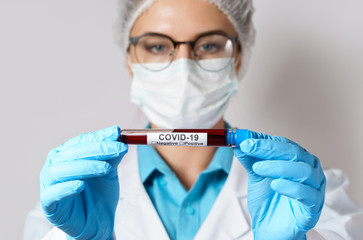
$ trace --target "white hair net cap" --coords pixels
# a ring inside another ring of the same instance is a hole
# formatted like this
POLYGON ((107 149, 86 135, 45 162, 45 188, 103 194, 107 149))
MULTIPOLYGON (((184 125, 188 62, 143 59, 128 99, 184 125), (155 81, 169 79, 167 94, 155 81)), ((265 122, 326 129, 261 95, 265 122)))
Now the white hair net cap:
MULTIPOLYGON (((253 46, 255 37, 255 32, 252 20, 252 16, 254 11, 252 0, 205 0, 217 6, 227 17, 233 26, 238 35, 239 42, 242 48, 242 67, 238 75, 241 80, 246 71, 251 51, 251 47, 253 46)), ((119 19, 116 30, 116 35, 117 41, 120 45, 124 53, 127 54, 127 49, 129 45, 130 32, 137 18, 146 10, 150 7, 155 0, 119 0, 119 19)))

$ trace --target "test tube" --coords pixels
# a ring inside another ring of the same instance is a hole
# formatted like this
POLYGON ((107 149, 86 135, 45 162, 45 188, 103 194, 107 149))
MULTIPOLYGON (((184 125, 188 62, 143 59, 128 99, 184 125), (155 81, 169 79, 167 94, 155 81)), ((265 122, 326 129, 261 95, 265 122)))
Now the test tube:
POLYGON ((123 129, 117 141, 119 141, 127 144, 146 145, 182 146, 211 146, 234 147, 239 144, 244 140, 250 137, 250 132, 246 129, 240 129, 232 128, 230 129, 123 129))

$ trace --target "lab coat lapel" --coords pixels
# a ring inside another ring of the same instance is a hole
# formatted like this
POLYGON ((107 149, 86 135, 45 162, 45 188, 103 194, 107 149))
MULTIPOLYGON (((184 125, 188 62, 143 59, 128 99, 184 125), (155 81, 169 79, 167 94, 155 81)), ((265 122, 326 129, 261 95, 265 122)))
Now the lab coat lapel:
POLYGON ((245 170, 235 157, 234 157, 230 173, 225 184, 217 198, 209 214, 196 235, 195 240, 216 239, 238 239, 245 236, 248 240, 250 232, 249 215, 247 209, 246 196, 247 198, 247 179, 245 170))
MULTIPOLYGON (((159 239, 157 240, 169 239, 168 235, 139 177, 137 153, 136 147, 130 147, 129 152, 122 161, 119 168, 120 186, 120 200, 116 211, 115 228, 115 232, 117 239, 159 239)), ((247 192, 247 179, 245 170, 235 157, 234 157, 229 175, 209 214, 195 236, 194 240, 219 239, 239 239, 243 237, 243 239, 253 239, 251 233, 246 202, 247 192)))
POLYGON ((118 239, 146 239, 159 239, 157 240, 169 239, 168 235, 146 191, 139 177, 137 153, 136 147, 130 146, 128 156, 123 159, 119 167, 120 187, 120 199, 117 210, 115 222, 115 233, 118 239))

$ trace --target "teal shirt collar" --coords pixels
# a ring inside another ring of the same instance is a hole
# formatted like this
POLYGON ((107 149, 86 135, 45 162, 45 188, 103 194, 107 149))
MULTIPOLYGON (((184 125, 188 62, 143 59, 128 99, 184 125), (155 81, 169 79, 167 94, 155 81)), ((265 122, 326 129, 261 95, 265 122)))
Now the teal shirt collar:
MULTIPOLYGON (((139 166, 139 172, 141 180, 144 183, 151 176, 154 171, 158 171, 163 174, 168 175, 174 173, 157 152, 154 147, 147 145, 140 145, 137 147, 139 166)), ((228 147, 219 147, 216 151, 211 162, 207 168, 202 173, 208 173, 216 171, 222 170, 228 175, 230 171, 231 166, 233 157, 233 153, 232 148, 228 147)), ((228 128, 231 126, 225 122, 225 126, 228 128)), ((150 128, 150 124, 148 124, 146 128, 150 128)))
MULTIPOLYGON (((140 177, 143 184, 150 176, 156 170, 165 175, 174 174, 174 173, 157 152, 152 146, 144 145, 139 145, 137 148, 138 153, 139 169, 140 177)), ((208 173, 216 171, 222 170, 228 175, 231 167, 233 156, 232 148, 226 147, 219 147, 216 151, 211 162, 207 168, 202 173, 208 173)))

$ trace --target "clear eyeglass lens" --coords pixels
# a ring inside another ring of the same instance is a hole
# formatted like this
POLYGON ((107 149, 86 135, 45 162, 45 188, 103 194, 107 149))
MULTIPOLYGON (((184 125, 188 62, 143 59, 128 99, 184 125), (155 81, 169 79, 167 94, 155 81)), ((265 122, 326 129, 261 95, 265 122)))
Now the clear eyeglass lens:
POLYGON ((216 35, 208 35, 199 39, 195 44, 194 49, 195 56, 195 60, 200 67, 208 71, 218 71, 226 67, 232 60, 234 53, 234 49, 233 42, 228 38, 222 35, 214 34, 216 35), (212 62, 206 60, 219 60, 217 61, 212 62))
MULTIPOLYGON (((227 66, 230 62, 229 60, 233 58, 234 50, 233 44, 231 40, 223 35, 214 34, 202 37, 198 39, 194 46, 194 59, 200 67, 208 71, 218 71, 227 66), (210 61, 205 61, 213 59, 228 59, 225 61, 218 61, 218 64, 210 64, 210 61)), ((174 51, 175 51, 173 43, 169 38, 161 36, 147 35, 139 39, 136 45, 135 50, 137 61, 146 68, 152 71, 159 71, 164 69, 169 66, 173 58, 174 51)))
POLYGON ((161 70, 167 67, 172 60, 172 56, 174 49, 173 43, 170 39, 160 36, 148 35, 142 37, 139 39, 135 48, 136 57, 139 63, 149 70, 156 71, 161 70))

